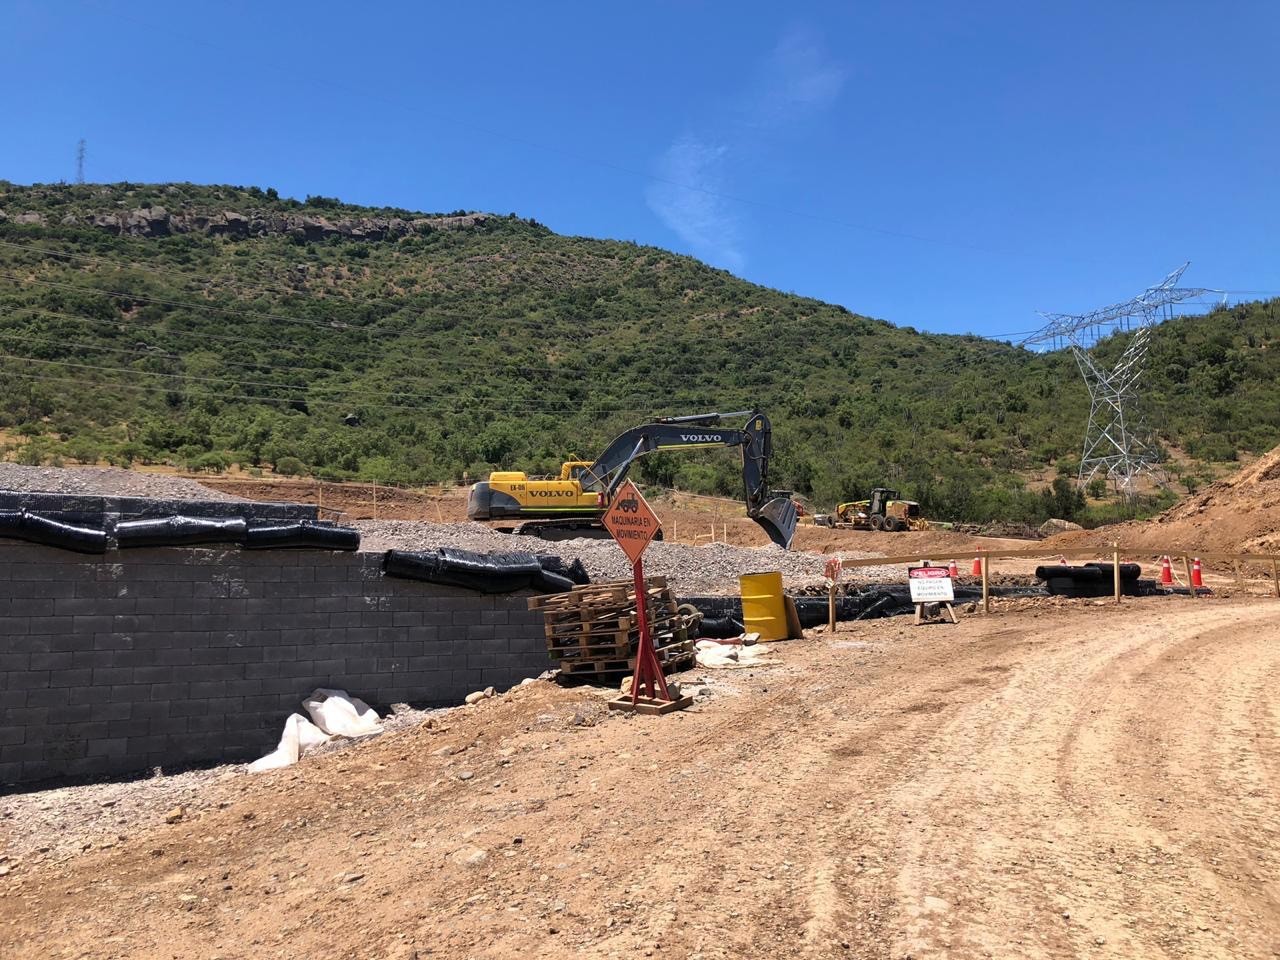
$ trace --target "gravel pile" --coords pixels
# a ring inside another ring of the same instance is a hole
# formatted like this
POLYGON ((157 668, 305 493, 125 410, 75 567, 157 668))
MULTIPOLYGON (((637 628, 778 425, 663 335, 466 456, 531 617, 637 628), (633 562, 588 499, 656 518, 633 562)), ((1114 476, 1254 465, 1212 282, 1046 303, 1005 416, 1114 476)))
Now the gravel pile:
MULTIPOLYGON (((568 560, 581 559, 593 581, 627 579, 632 570, 624 554, 611 540, 583 539, 550 542, 498 533, 478 523, 440 524, 410 521, 364 521, 358 521, 362 551, 381 552, 390 549, 425 551, 448 547, 484 552, 531 552, 556 554, 568 560)), ((773 545, 762 547, 741 547, 718 543, 696 546, 655 541, 645 553, 645 574, 664 577, 684 595, 734 593, 738 588, 739 575, 780 569, 787 588, 801 588, 823 582, 824 555, 787 551, 773 545)), ((902 569, 895 567, 873 567, 857 571, 858 580, 877 579, 903 580, 902 569)), ((845 552, 841 556, 861 558, 874 555, 845 552)))
POLYGON ((0 490, 28 492, 43 492, 95 496, 131 496, 161 499, 240 501, 242 498, 214 490, 190 479, 109 467, 60 468, 27 466, 4 462, 0 466, 0 490))

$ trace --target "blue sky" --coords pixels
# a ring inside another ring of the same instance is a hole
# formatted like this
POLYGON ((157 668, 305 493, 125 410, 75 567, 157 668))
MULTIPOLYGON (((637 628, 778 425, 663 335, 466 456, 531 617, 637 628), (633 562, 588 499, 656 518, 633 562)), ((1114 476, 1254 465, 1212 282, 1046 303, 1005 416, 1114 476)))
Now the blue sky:
POLYGON ((1036 327, 1036 310, 1078 312, 1131 296, 1187 259, 1186 284, 1238 291, 1280 291, 1280 5, 1273 2, 883 3, 491 3, 487 4, 171 2, 100 3, 0 0, 1 63, 0 177, 21 183, 73 179, 76 140, 87 139, 89 180, 224 182, 432 211, 468 208, 531 216, 562 233, 628 239, 691 253, 755 282, 843 304, 852 310, 933 331, 1008 334, 1036 327))

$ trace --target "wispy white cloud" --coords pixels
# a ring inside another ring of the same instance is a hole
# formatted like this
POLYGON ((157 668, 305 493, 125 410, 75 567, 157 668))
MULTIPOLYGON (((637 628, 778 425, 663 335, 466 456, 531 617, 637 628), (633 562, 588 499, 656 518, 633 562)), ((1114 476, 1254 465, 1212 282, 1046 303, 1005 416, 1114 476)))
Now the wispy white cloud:
POLYGON ((708 144, 691 137, 684 137, 673 143, 659 159, 656 179, 647 190, 646 201, 651 210, 690 247, 695 254, 733 272, 740 272, 745 264, 739 241, 740 232, 737 219, 727 208, 726 201, 713 193, 721 186, 723 160, 728 152, 728 146, 708 144))
POLYGON ((797 27, 790 30, 781 39, 766 62, 762 71, 760 107, 770 113, 795 109, 818 110, 830 105, 839 97, 847 78, 847 69, 831 57, 820 37, 808 28, 797 27))
POLYGON ((743 221, 723 195, 729 161, 761 153, 763 139, 801 117, 814 115, 832 105, 841 96, 848 70, 831 56, 818 34, 799 26, 784 34, 774 48, 749 71, 734 105, 721 110, 713 127, 718 134, 685 135, 673 142, 658 159, 654 182, 646 191, 647 206, 697 255, 738 274, 745 265, 742 238, 743 221))

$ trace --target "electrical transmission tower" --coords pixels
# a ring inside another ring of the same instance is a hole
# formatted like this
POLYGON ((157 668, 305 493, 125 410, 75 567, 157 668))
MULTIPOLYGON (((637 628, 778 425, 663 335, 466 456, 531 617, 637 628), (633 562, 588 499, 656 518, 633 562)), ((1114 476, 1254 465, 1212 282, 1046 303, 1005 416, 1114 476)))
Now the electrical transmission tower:
POLYGON ((1173 316, 1173 305, 1214 291, 1204 288, 1185 288, 1176 286, 1190 262, 1181 265, 1163 280, 1132 299, 1080 315, 1042 314, 1047 325, 1023 342, 1027 345, 1069 346, 1090 394, 1090 411, 1078 479, 1081 487, 1098 475, 1107 476, 1125 496, 1134 496, 1136 478, 1145 472, 1159 478, 1158 455, 1138 414, 1138 385, 1145 368, 1154 325, 1173 316), (1134 332, 1123 354, 1109 369, 1091 352, 1098 342, 1114 333, 1134 332))
POLYGON ((86 140, 82 138, 78 141, 77 150, 76 177, 76 184, 84 184, 85 180, 84 175, 84 167, 86 152, 86 140))

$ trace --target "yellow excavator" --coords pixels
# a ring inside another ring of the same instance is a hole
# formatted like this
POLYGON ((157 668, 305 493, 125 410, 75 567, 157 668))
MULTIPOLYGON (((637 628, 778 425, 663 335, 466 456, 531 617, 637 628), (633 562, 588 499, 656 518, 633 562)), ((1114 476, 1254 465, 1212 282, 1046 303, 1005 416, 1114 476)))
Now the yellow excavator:
POLYGON ((534 479, 519 471, 498 471, 470 488, 467 517, 476 521, 517 520, 521 523, 502 530, 554 540, 578 537, 608 537, 600 519, 637 457, 655 451, 723 446, 742 448, 744 491, 748 515, 764 529, 774 543, 789 549, 797 526, 797 511, 789 491, 771 491, 768 486, 768 463, 772 454, 771 427, 768 418, 757 410, 664 418, 632 428, 615 438, 594 462, 572 461, 563 464, 559 479, 534 479), (748 417, 742 428, 723 427, 724 421, 748 417))

